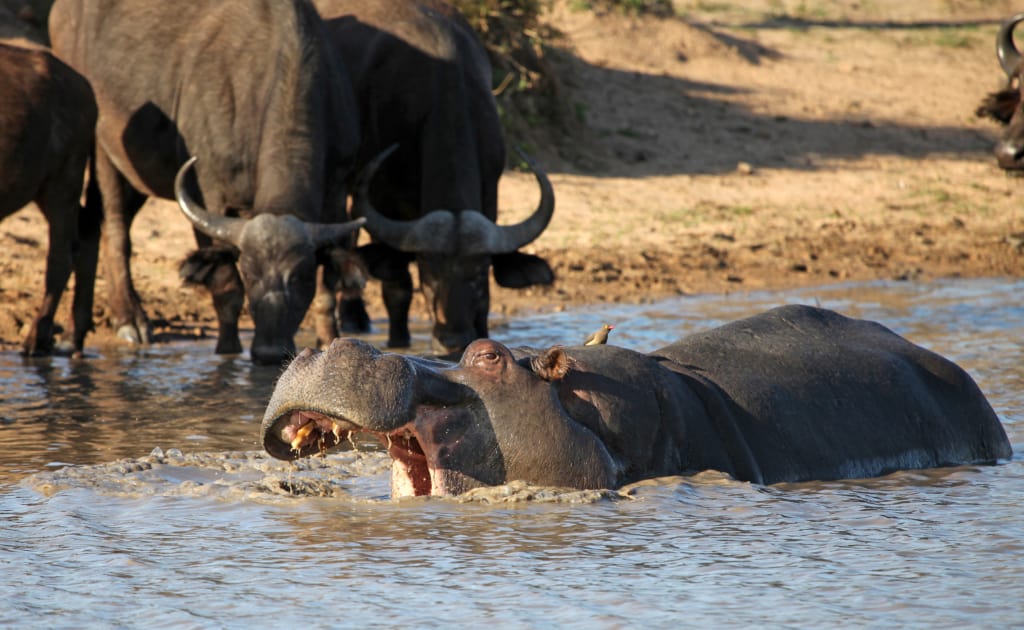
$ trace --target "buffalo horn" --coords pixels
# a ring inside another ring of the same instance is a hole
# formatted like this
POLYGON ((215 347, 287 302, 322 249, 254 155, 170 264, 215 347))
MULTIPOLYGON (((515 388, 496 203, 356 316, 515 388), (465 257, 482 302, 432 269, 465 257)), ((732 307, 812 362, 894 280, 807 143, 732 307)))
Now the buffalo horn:
POLYGON ((450 253, 455 242, 454 225, 454 217, 451 212, 440 210, 431 212, 415 221, 398 221, 388 218, 377 211, 369 200, 368 188, 369 184, 380 165, 399 145, 395 144, 383 151, 367 164, 357 182, 352 215, 366 218, 366 229, 373 237, 400 251, 411 253, 450 253))
POLYGON ((246 223, 245 219, 216 215, 209 212, 199 204, 187 193, 184 182, 187 173, 197 161, 197 157, 193 156, 181 166, 175 178, 174 188, 176 198, 182 211, 196 229, 213 238, 224 241, 238 248, 242 231, 246 223))
POLYGON ((463 245, 460 251, 465 254, 494 254, 511 253, 539 237, 549 223, 553 215, 555 202, 553 188, 547 176, 525 152, 516 146, 516 151, 534 173, 541 190, 541 198, 537 208, 531 216, 516 225, 499 226, 488 220, 480 213, 463 213, 460 237, 460 241, 463 245))
POLYGON ((1021 60, 1021 54, 1015 44, 1013 37, 1013 32, 1017 24, 1024 21, 1024 13, 1020 13, 1003 22, 997 35, 997 55, 1002 68, 1009 79, 1013 79, 1021 60))
POLYGON ((554 208, 554 194, 549 179, 523 151, 516 149, 533 171, 541 189, 541 199, 537 209, 530 217, 518 224, 500 227, 476 210, 466 210, 456 213, 446 210, 435 210, 415 221, 395 221, 378 213, 368 200, 368 187, 375 171, 383 161, 397 146, 393 146, 383 152, 368 164, 358 183, 353 215, 367 217, 366 229, 377 239, 401 251, 412 253, 453 253, 453 248, 461 242, 459 253, 464 255, 510 253, 536 239, 549 224, 554 208), (457 220, 459 233, 455 234, 457 220))
POLYGON ((324 224, 318 223, 306 223, 313 241, 316 248, 333 245, 344 245, 344 240, 350 235, 364 225, 366 218, 359 218, 352 221, 341 223, 324 224))

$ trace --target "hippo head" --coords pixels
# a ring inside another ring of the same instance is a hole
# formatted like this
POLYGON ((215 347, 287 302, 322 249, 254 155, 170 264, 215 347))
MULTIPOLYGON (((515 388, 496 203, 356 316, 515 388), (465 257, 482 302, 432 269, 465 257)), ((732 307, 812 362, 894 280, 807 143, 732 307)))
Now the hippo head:
POLYGON ((536 358, 517 362, 508 348, 495 341, 483 339, 470 343, 458 365, 383 352, 354 339, 336 339, 323 353, 308 349, 299 354, 280 378, 267 409, 262 426, 263 447, 274 457, 289 460, 325 451, 349 439, 352 432, 367 432, 380 437, 392 459, 392 496, 457 495, 473 488, 521 480, 540 485, 598 488, 615 487, 617 466, 597 434, 570 416, 552 383, 565 374, 570 359, 557 347, 536 358))

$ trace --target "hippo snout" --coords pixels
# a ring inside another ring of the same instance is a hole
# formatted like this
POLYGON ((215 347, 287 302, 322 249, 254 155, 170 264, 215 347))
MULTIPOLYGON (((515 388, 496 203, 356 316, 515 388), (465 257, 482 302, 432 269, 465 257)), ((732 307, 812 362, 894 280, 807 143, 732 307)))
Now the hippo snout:
POLYGON ((342 338, 333 341, 325 351, 304 350, 295 357, 278 380, 264 416, 264 433, 282 416, 293 411, 311 411, 335 418, 343 418, 357 427, 372 431, 389 431, 408 422, 415 412, 416 370, 406 358, 400 355, 382 353, 371 345, 354 339, 342 338))

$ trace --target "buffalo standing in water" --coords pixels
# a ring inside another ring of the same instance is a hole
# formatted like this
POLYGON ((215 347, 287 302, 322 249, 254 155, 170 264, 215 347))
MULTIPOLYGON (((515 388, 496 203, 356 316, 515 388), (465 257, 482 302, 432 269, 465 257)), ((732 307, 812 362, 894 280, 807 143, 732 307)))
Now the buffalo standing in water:
POLYGON ((33 200, 47 219, 49 227, 49 248, 46 259, 45 292, 40 309, 23 343, 23 353, 31 355, 49 353, 53 348, 53 319, 71 272, 75 274, 75 291, 72 311, 71 350, 78 355, 83 349, 85 336, 92 328, 93 294, 99 247, 101 210, 96 188, 90 186, 85 209, 80 205, 87 162, 92 152, 97 110, 92 90, 84 78, 43 48, 23 40, 0 42, 0 218, 7 217, 33 200))
POLYGON ((490 339, 472 342, 457 365, 384 353, 356 340, 338 339, 324 352, 303 351, 278 381, 262 425, 264 449, 280 459, 295 459, 343 443, 351 432, 372 432, 384 438, 393 461, 392 496, 459 494, 473 488, 521 480, 536 484, 582 488, 611 488, 646 478, 714 468, 743 481, 765 483, 871 477, 897 470, 992 462, 1010 457, 1012 451, 999 419, 971 377, 951 361, 911 343, 881 325, 806 306, 786 306, 689 337, 647 355, 610 345, 549 349, 540 353, 513 351, 490 339))
MULTIPOLYGON (((330 251, 349 242, 359 223, 346 223, 346 178, 353 164, 358 143, 357 114, 347 75, 326 40, 322 20, 307 0, 235 0, 229 3, 200 0, 56 0, 50 15, 50 35, 56 52, 91 81, 99 106, 96 171, 104 206, 103 238, 113 323, 119 335, 138 343, 149 341, 149 324, 131 280, 129 227, 147 196, 177 199, 194 226, 201 249, 183 265, 183 275, 210 288, 219 323, 218 353, 239 353, 238 320, 245 296, 256 328, 250 356, 259 363, 278 363, 294 353, 294 336, 317 289, 317 265, 331 261, 330 251), (186 183, 187 157, 195 155, 199 195, 186 183), (231 246, 217 250, 208 248, 214 238, 231 246)), ((317 304, 333 324, 318 332, 326 340, 336 335, 330 272, 317 304)))
POLYGON ((491 90, 491 69, 487 54, 472 28, 452 6, 436 0, 316 0, 316 6, 326 21, 330 37, 351 74, 361 115, 360 163, 365 164, 394 144, 398 148, 381 166, 353 213, 367 217, 366 228, 375 242, 359 249, 372 275, 380 279, 389 319, 389 347, 409 346, 408 313, 414 291, 408 266, 416 261, 420 283, 434 321, 432 340, 437 353, 461 352, 472 340, 488 336, 489 270, 501 286, 517 288, 553 282, 554 274, 545 260, 516 250, 536 239, 546 227, 554 210, 554 195, 546 176, 527 159, 541 186, 541 200, 533 215, 518 225, 497 226, 498 183, 507 157, 498 111, 491 90))

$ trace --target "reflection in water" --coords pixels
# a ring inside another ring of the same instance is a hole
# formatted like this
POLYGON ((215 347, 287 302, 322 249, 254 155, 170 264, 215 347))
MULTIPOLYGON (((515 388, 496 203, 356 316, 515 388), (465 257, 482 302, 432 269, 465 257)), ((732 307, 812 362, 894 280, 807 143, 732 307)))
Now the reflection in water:
POLYGON ((7 426, 0 436, 0 447, 17 458, 16 466, 33 465, 37 470, 39 462, 98 463, 121 457, 143 455, 169 438, 174 446, 185 448, 190 443, 212 443, 214 448, 239 447, 239 435, 249 433, 245 448, 256 447, 253 425, 258 425, 269 392, 280 369, 259 367, 243 358, 222 358, 211 354, 210 349, 184 344, 161 347, 142 353, 126 353, 75 360, 65 357, 17 359, 0 367, 0 381, 10 396, 2 407, 7 426))
POLYGON ((974 281, 924 285, 879 283, 792 292, 681 299, 641 306, 620 306, 530 317, 495 326, 494 336, 515 346, 573 343, 605 321, 616 324, 613 342, 647 352, 686 334, 789 301, 818 304, 875 320, 955 360, 973 373, 1003 419, 1018 454, 1004 466, 902 472, 878 479, 759 487, 732 481, 716 473, 646 481, 617 498, 500 502, 502 491, 486 500, 429 499, 387 500, 387 462, 377 454, 343 453, 295 468, 258 456, 257 429, 278 369, 253 367, 246 358, 217 358, 205 344, 169 344, 138 354, 105 353, 84 361, 0 356, 0 549, 7 565, 0 625, 111 626, 257 626, 297 623, 319 627, 476 625, 571 627, 756 625, 829 626, 1009 626, 1022 619, 1020 584, 1024 583, 1024 528, 1019 500, 1024 492, 1024 313, 1020 282, 974 281), (280 488, 307 488, 304 497, 292 497, 280 488), (137 462, 107 465, 126 456, 137 462))

